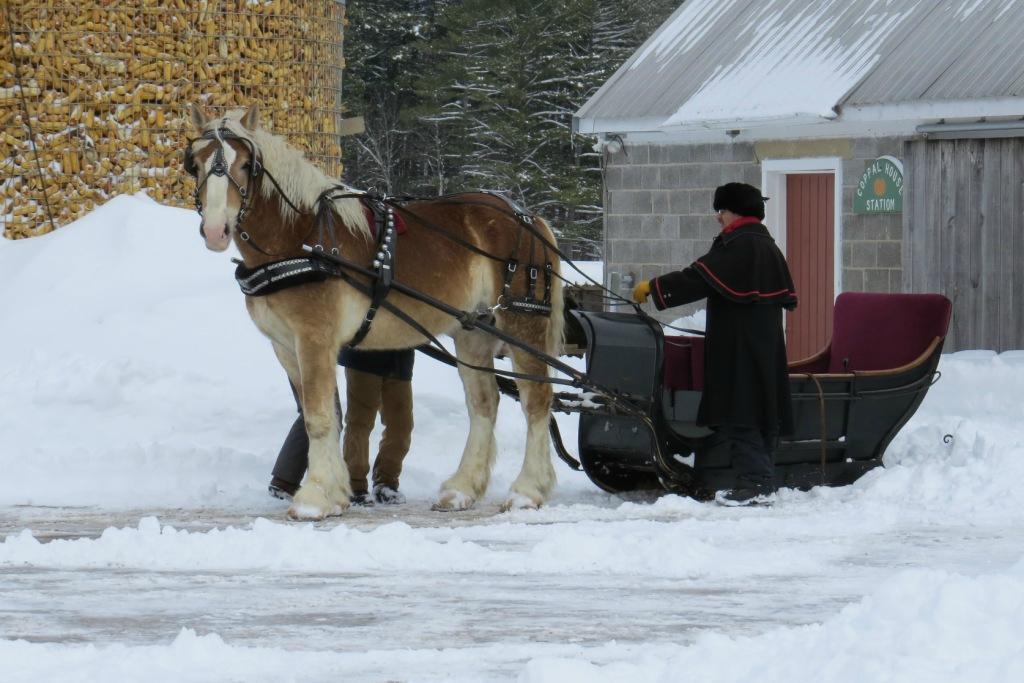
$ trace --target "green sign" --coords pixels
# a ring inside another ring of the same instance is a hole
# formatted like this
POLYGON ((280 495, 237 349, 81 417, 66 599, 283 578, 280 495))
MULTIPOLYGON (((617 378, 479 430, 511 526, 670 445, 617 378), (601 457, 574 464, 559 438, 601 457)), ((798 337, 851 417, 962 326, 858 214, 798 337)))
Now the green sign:
POLYGON ((891 156, 882 156, 868 164, 856 188, 853 205, 853 212, 857 214, 898 213, 902 211, 903 193, 903 167, 899 160, 891 156))

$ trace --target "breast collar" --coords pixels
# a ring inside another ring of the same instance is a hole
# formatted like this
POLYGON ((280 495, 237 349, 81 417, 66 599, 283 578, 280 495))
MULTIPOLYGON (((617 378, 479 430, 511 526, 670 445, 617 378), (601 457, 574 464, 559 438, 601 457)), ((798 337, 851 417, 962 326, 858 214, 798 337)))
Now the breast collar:
MULTIPOLYGON (((396 215, 393 203, 381 198, 363 197, 362 201, 377 240, 377 247, 372 264, 374 275, 370 294, 371 302, 362 324, 348 346, 355 347, 364 339, 381 304, 388 294, 392 286, 395 257, 395 246, 398 235, 405 232, 405 224, 401 217, 396 215)), ((236 260, 235 278, 244 294, 248 296, 264 296, 289 288, 312 282, 319 282, 338 273, 323 259, 312 257, 296 257, 270 262, 254 268, 247 268, 243 262, 236 260)))

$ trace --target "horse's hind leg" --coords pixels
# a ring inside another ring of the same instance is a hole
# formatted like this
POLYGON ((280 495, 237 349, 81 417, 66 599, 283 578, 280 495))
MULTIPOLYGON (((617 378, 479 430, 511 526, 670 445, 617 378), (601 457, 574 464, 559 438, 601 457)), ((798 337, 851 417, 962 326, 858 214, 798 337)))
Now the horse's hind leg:
MULTIPOLYGON (((525 454, 522 469, 513 484, 502 510, 539 507, 547 498, 556 483, 556 477, 550 454, 549 425, 553 392, 552 384, 519 379, 517 383, 521 406, 527 421, 527 433, 525 454)), ((519 373, 542 376, 548 376, 548 366, 542 361, 525 351, 518 349, 512 349, 513 369, 519 373)))
MULTIPOLYGON (((468 509, 483 495, 487 487, 497 450, 494 432, 499 396, 496 382, 493 374, 469 369, 460 365, 458 370, 463 383, 470 420, 470 430, 458 469, 442 486, 435 509, 448 511, 468 509)), ((477 332, 463 332, 454 334, 457 355, 460 360, 475 365, 491 368, 498 343, 493 337, 477 332)))
POLYGON ((297 346, 298 363, 301 380, 301 399, 306 429, 310 444, 307 475, 288 512, 291 517, 299 519, 321 519, 327 516, 340 514, 349 507, 350 484, 347 470, 341 458, 339 438, 340 430, 340 417, 336 411, 335 395, 337 390, 336 363, 336 350, 299 338, 297 346))

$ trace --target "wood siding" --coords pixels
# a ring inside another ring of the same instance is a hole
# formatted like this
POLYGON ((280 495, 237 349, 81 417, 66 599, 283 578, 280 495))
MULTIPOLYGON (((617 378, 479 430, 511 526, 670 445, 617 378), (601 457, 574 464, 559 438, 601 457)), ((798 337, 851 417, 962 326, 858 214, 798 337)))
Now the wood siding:
POLYGON ((953 315, 945 350, 988 349, 999 351, 1024 348, 1024 185, 1024 139, 919 140, 905 143, 904 153, 907 196, 904 205, 903 279, 905 292, 941 292, 953 301, 953 315))
POLYGON ((826 345, 831 334, 835 276, 834 175, 830 173, 787 174, 786 181, 786 255, 793 277, 799 301, 797 309, 786 314, 787 353, 790 360, 799 360, 815 354, 826 345))

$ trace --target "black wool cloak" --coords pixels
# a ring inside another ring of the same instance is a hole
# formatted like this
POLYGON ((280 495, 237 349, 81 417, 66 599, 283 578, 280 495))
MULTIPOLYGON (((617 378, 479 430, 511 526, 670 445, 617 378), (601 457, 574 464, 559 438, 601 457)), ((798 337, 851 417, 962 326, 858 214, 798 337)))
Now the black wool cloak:
POLYGON ((652 297, 656 307, 661 310, 707 298, 704 389, 697 423, 709 426, 735 425, 750 426, 784 435, 792 432, 792 409, 781 311, 796 308, 797 299, 788 265, 765 226, 759 223, 748 223, 716 237, 709 252, 684 269, 655 278, 651 282, 652 297))

